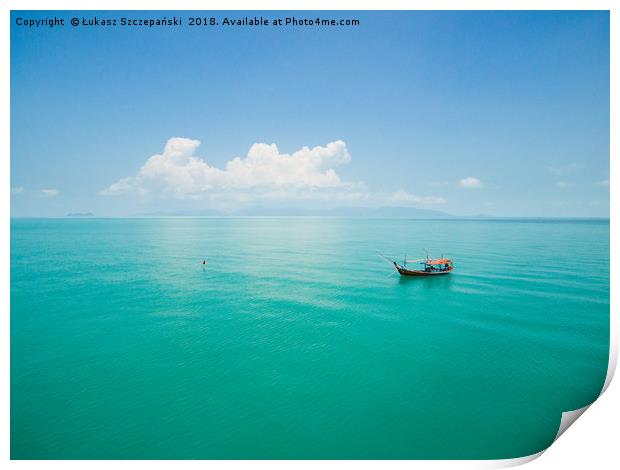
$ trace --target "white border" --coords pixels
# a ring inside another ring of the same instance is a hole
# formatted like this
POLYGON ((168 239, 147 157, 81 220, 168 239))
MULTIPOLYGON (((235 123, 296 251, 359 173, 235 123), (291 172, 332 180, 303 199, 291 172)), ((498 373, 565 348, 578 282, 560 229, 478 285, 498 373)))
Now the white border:
MULTIPOLYGON (((526 10, 596 10, 610 10, 611 34, 611 105, 610 126, 611 130, 610 155, 610 214, 616 214, 618 209, 618 151, 620 147, 618 113, 620 103, 616 84, 620 82, 618 71, 618 36, 620 8, 613 1, 543 0, 372 0, 349 2, 339 0, 293 1, 275 0, 253 1, 232 0, 202 1, 180 0, 176 2, 164 0, 94 0, 87 3, 76 0, 6 0, 0 2, 0 97, 0 143, 2 150, 0 177, 2 183, 0 232, 2 247, 0 255, 0 298, 5 340, 2 347, 1 430, 3 461, 9 460, 9 428, 10 314, 9 283, 10 265, 10 223, 10 163, 10 127, 9 85, 10 79, 10 10, 253 10, 526 10)), ((617 363, 619 328, 619 299, 616 291, 611 288, 611 340, 609 369, 604 388, 607 392, 593 404, 577 426, 550 447, 545 456, 530 465, 542 468, 565 466, 577 468, 595 463, 594 467, 611 468, 620 464, 612 416, 619 414, 620 389, 617 383, 609 387, 617 363)), ((314 467, 318 465, 334 468, 352 464, 342 461, 307 461, 115 461, 11 461, 11 465, 26 468, 42 466, 53 468, 82 467, 86 464, 91 467, 116 466, 123 468, 145 465, 155 469, 173 466, 198 467, 206 464, 220 468, 229 468, 241 465, 262 468, 314 467)), ((427 468, 482 468, 518 465, 535 459, 539 454, 519 459, 488 461, 355 461, 354 466, 368 468, 377 465, 403 468, 413 466, 427 468)), ((612 243, 610 257, 611 263, 610 286, 618 286, 620 270, 617 243, 619 235, 617 218, 611 217, 610 230, 612 243)))

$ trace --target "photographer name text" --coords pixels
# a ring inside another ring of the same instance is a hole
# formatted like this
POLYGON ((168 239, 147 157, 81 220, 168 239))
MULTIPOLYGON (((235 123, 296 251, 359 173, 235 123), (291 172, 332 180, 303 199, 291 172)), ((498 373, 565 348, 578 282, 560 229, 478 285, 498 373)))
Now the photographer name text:
POLYGON ((315 27, 360 26, 360 19, 326 18, 317 17, 313 18, 299 17, 268 18, 261 16, 246 16, 238 18, 207 16, 189 16, 185 17, 177 16, 169 17, 165 16, 156 18, 142 17, 109 17, 87 16, 77 16, 70 19, 56 17, 36 18, 38 19, 17 17, 14 22, 19 27, 36 29, 45 28, 62 28, 66 27, 79 28, 137 27, 150 28, 200 27, 250 27, 254 28, 281 27, 315 27))

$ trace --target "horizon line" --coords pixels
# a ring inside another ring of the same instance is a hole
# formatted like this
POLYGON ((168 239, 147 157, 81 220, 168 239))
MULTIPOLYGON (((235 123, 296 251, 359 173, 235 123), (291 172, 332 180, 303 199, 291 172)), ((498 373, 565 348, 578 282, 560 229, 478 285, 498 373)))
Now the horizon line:
POLYGON ((11 215, 9 219, 69 219, 73 220, 92 219, 151 219, 174 218, 326 218, 361 219, 392 219, 425 220, 433 221, 442 220, 477 220, 481 221, 488 220, 599 220, 610 221, 610 217, 600 216, 489 216, 483 215, 477 216, 473 215, 459 216, 423 217, 399 216, 370 216, 348 215, 250 215, 229 215, 223 214, 221 215, 110 215, 72 216, 68 215, 54 216, 32 215, 34 216, 15 216, 11 215))

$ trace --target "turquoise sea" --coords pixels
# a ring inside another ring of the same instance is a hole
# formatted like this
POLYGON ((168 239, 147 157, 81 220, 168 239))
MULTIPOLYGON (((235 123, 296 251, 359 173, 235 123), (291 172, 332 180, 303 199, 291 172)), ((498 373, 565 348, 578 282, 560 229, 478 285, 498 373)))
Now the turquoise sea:
POLYGON ((148 218, 142 219, 12 219, 11 226, 11 455, 13 459, 140 458, 511 458, 538 452, 553 442, 562 411, 579 408, 593 401, 601 390, 607 370, 609 343, 609 221, 563 220, 436 220, 308 218, 148 218), (454 258, 456 270, 438 278, 399 278, 377 253, 418 259, 425 251, 454 258))

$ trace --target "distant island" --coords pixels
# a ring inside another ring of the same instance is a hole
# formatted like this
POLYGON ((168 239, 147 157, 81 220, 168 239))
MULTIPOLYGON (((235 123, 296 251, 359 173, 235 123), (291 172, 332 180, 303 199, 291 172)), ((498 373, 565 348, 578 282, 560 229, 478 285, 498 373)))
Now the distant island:
POLYGON ((84 213, 69 213, 68 212, 67 217, 94 217, 94 214, 91 212, 86 212, 84 213))

